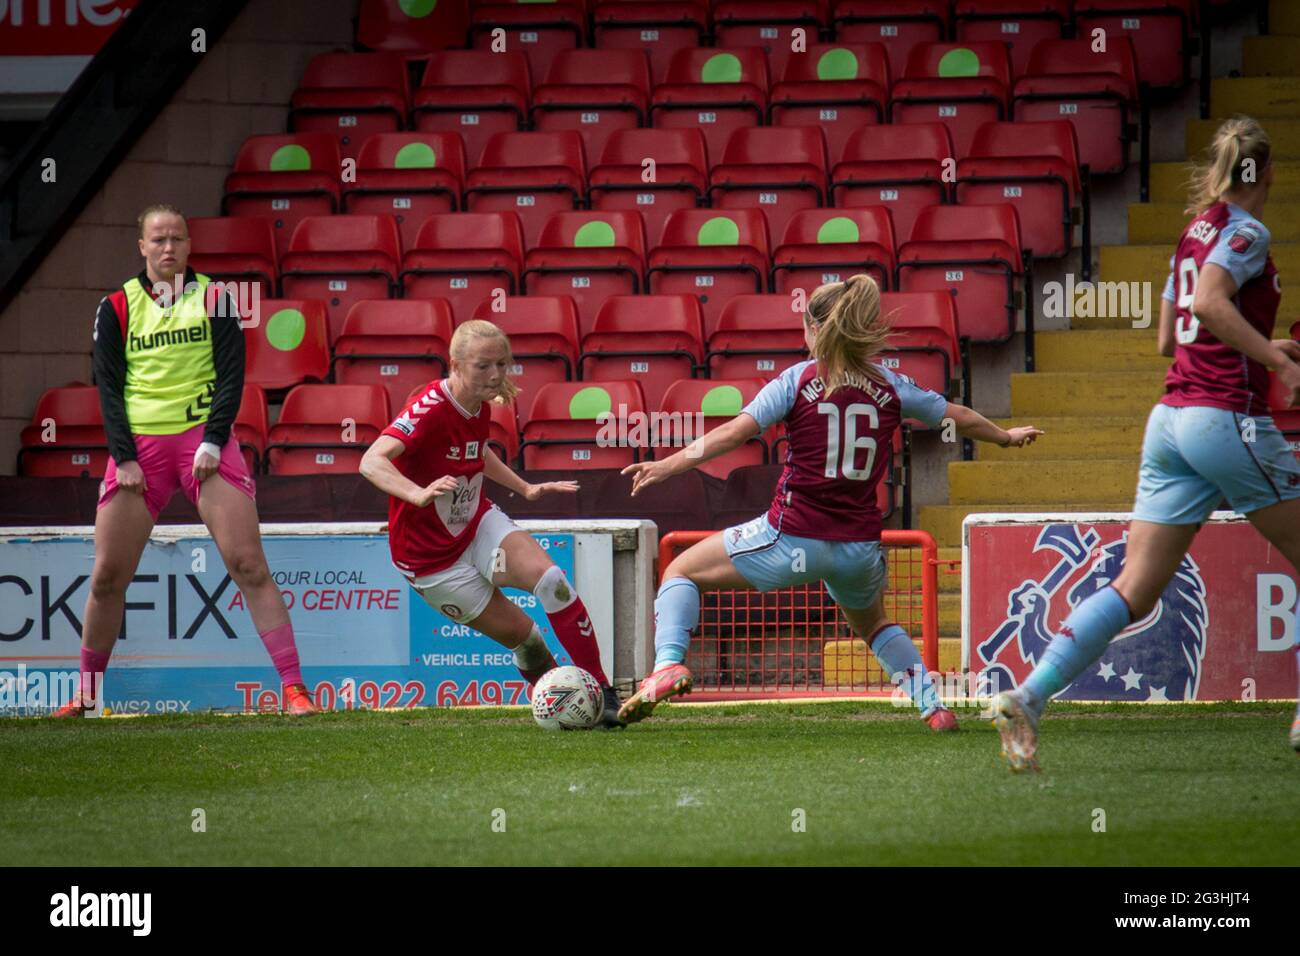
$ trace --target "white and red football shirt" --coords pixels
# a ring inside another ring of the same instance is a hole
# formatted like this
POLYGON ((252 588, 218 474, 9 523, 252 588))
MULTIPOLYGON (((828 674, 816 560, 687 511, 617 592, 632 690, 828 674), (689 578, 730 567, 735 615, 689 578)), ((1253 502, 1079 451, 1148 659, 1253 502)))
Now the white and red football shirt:
POLYGON ((472 541, 482 516, 492 505, 482 493, 483 458, 487 451, 490 421, 490 407, 484 402, 473 416, 453 398, 446 379, 434 382, 381 433, 402 441, 406 450, 392 462, 404 476, 422 487, 445 475, 456 476, 459 487, 437 498, 425 509, 391 496, 389 504, 389 541, 393 562, 399 570, 416 577, 444 570, 456 561, 472 541))
POLYGON ((883 478, 895 429, 906 419, 915 419, 936 428, 943 418, 948 403, 943 396, 918 386, 907 376, 876 366, 881 378, 840 387, 828 399, 814 360, 808 360, 790 367, 766 385, 743 410, 757 421, 763 431, 784 420, 789 441, 785 467, 768 514, 768 521, 778 532, 820 540, 879 541, 882 521, 876 497, 876 487, 883 478))
POLYGON ((1228 271, 1238 286, 1233 302, 1251 326, 1271 340, 1281 296, 1279 276, 1269 253, 1270 235, 1264 224, 1236 205, 1220 201, 1191 220, 1181 236, 1162 298, 1175 303, 1175 359, 1166 376, 1166 393, 1161 403, 1173 406, 1210 406, 1248 415, 1267 413, 1269 381, 1267 368, 1216 338, 1193 314, 1192 307, 1200 271, 1206 263, 1213 263, 1228 271))

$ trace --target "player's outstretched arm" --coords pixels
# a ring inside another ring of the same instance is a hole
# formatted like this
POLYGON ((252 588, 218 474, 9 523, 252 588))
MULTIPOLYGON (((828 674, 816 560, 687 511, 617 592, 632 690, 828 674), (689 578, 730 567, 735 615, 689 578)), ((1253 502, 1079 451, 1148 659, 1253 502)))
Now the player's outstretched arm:
POLYGON ((959 433, 965 437, 996 444, 1002 447, 1022 447, 1033 442, 1043 431, 1033 426, 1021 426, 1006 430, 999 427, 971 408, 949 402, 944 415, 953 420, 959 433))
POLYGON ((422 508, 431 503, 435 498, 456 488, 459 483, 454 476, 444 475, 423 488, 402 474, 392 462, 406 450, 402 442, 388 435, 381 435, 370 447, 364 455, 359 468, 360 473, 375 486, 387 494, 422 508))
POLYGON ((490 480, 520 495, 531 502, 546 494, 554 492, 569 493, 576 493, 579 488, 578 483, 573 481, 548 482, 536 484, 525 481, 501 460, 493 450, 488 449, 484 456, 484 474, 490 480))
POLYGON ((632 496, 636 496, 642 488, 655 484, 736 449, 760 433, 758 422, 748 413, 743 413, 696 440, 680 451, 665 459, 634 464, 623 469, 622 474, 633 476, 632 496))

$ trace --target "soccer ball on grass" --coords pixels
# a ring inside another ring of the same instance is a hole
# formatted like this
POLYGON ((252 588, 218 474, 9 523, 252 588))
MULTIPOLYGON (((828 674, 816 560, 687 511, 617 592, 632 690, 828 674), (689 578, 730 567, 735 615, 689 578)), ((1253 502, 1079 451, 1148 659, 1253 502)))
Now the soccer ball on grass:
POLYGON ((535 720, 543 729, 554 730, 589 729, 595 727, 602 717, 604 702, 603 692, 597 680, 588 672, 579 667, 570 665, 552 669, 538 680, 532 692, 532 709, 535 720))

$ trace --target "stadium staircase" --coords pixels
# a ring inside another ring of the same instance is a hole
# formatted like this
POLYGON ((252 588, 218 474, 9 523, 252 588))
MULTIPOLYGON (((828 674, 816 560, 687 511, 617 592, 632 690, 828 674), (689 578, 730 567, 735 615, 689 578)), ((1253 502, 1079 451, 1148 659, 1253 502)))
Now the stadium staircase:
MULTIPOLYGON (((921 507, 918 526, 936 536, 942 560, 960 560, 962 519, 975 512, 1126 512, 1131 509, 1146 417, 1161 393, 1169 361, 1155 352, 1160 299, 1174 242, 1185 225, 1187 163, 1152 163, 1150 203, 1131 203, 1128 212, 1128 245, 1100 247, 1099 281, 1152 283, 1150 328, 1134 329, 1132 316, 1072 319, 1070 331, 1038 332, 1036 372, 1012 374, 1012 417, 999 425, 1032 423, 1046 430, 1046 438, 1024 450, 978 444, 975 461, 949 463, 949 504, 921 507)), ((1269 35, 1246 37, 1243 42, 1243 76, 1212 80, 1210 118, 1187 121, 1186 161, 1194 159, 1208 144, 1220 121, 1236 114, 1249 114, 1263 122, 1272 140, 1276 170, 1267 213, 1273 259, 1284 281, 1275 337, 1285 337, 1300 310, 1300 292, 1285 280, 1300 273, 1300 4, 1290 0, 1270 0, 1269 35)), ((940 632, 942 669, 958 668, 960 628, 960 576, 941 574, 940 632)))

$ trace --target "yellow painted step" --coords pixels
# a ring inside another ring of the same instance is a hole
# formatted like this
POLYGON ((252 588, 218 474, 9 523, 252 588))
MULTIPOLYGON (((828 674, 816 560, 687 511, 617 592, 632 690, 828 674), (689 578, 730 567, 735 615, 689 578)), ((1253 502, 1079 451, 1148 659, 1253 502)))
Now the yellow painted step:
MULTIPOLYGON (((960 565, 946 565, 941 562, 960 562, 960 548, 946 548, 940 547, 938 560, 942 563, 938 567, 937 579, 940 593, 960 593, 960 575, 946 573, 950 570, 957 569, 960 565)), ((892 583, 897 584, 909 578, 914 573, 910 564, 909 549, 886 549, 889 579, 892 583)))
MULTIPOLYGON (((1187 181, 1190 175, 1190 167, 1188 163, 1175 162, 1171 163, 1153 163, 1151 167, 1151 202, 1157 204, 1175 204, 1180 211, 1185 207, 1188 197, 1187 181)), ((1274 163, 1274 181, 1270 191, 1270 210, 1272 203, 1291 203, 1300 202, 1300 162, 1278 159, 1274 163)), ((1188 219, 1183 215, 1179 231, 1188 219)), ((1140 242, 1130 234, 1130 242, 1140 242)), ((1279 237, 1274 234, 1274 241, 1279 241, 1279 237)), ((1300 52, 1296 61, 1300 65, 1300 52)))
POLYGON ((987 443, 976 443, 976 456, 979 461, 1034 461, 1054 459, 1080 459, 1136 457, 1140 455, 1146 420, 1145 416, 1121 417, 1026 418, 1022 421, 1000 420, 996 423, 1005 428, 1018 424, 1034 424, 1046 433, 1032 444, 1021 448, 1003 448, 987 443))
POLYGON ((939 601, 939 625, 938 632, 941 637, 959 637, 961 629, 961 600, 960 593, 941 593, 939 601))
POLYGON ((922 506, 919 510, 917 525, 933 535, 941 545, 960 547, 962 522, 968 514, 987 512, 1033 513, 1037 512, 1066 513, 1109 513, 1128 514, 1132 507, 1133 496, 1131 490, 1123 500, 1101 503, 1081 501, 1047 507, 1041 504, 994 504, 990 503, 935 505, 922 506))
POLYGON ((1293 0, 1270 0, 1269 4, 1268 19, 1269 30, 1271 35, 1300 35, 1300 5, 1293 0))
MULTIPOLYGON (((1170 259, 1174 252, 1174 241, 1160 243, 1107 246, 1101 248, 1099 280, 1128 282, 1133 281, 1154 281, 1157 285, 1156 295, 1160 294, 1170 271, 1170 259)), ((1300 288, 1300 243, 1275 241, 1271 242, 1270 253, 1281 276, 1285 296, 1288 276, 1293 276, 1292 285, 1300 288)), ((1272 217, 1266 206, 1265 224, 1273 231, 1272 217)))
POLYGON ((1152 307, 1156 317, 1148 329, 1072 329, 1068 331, 1037 332, 1035 336, 1035 369, 1040 372, 1071 371, 1165 371, 1171 361, 1157 353, 1156 324, 1158 317, 1158 303, 1152 307))
POLYGON ((1045 507, 1067 504, 1084 498, 1114 500, 1133 495, 1137 483, 1138 459, 1128 457, 1120 459, 1056 460, 1029 462, 997 461, 949 462, 949 499, 952 504, 967 504, 979 502, 1006 503, 1038 503, 1045 507))
MULTIPOLYGON (((823 647, 822 660, 825 683, 830 687, 848 688, 865 686, 874 669, 879 667, 879 662, 873 659, 864 640, 858 638, 830 640, 823 647)), ((938 669, 942 674, 960 670, 960 626, 959 621, 954 630, 947 632, 940 628, 938 646, 938 669)), ((920 648, 921 635, 910 635, 920 648)))
POLYGON ((1300 76, 1294 77, 1254 77, 1213 79, 1211 90, 1211 112, 1215 117, 1226 117, 1238 114, 1250 115, 1262 121, 1267 128, 1269 118, 1292 119, 1300 115, 1300 76))
POLYGON ((961 662, 960 645, 960 628, 957 632, 950 636, 943 636, 942 631, 939 642, 939 670, 943 673, 959 671, 961 662))
MULTIPOLYGON (((1291 160, 1300 159, 1300 119, 1290 119, 1273 117, 1268 119, 1265 125, 1271 141, 1273 159, 1278 160, 1291 160)), ((1223 117, 1205 120, 1193 119, 1187 121, 1186 145, 1188 159, 1200 159, 1203 152, 1210 143, 1215 132, 1223 120, 1223 117)))
POLYGON ((1243 72, 1248 76, 1293 76, 1300 75, 1300 37, 1271 35, 1267 36, 1246 36, 1243 41, 1243 72))
MULTIPOLYGON (((1188 221, 1182 203, 1130 203, 1128 213, 1129 226, 1128 231, 1130 244, 1168 244, 1171 249, 1178 240, 1188 221)), ((1265 224, 1269 230, 1272 243, 1294 243, 1300 240, 1300 203, 1274 202, 1271 197, 1265 209, 1265 224)))
POLYGON ((1012 417, 1019 420, 1053 417, 1064 418, 1088 415, 1098 417, 1116 416, 1130 418, 1148 415, 1151 408, 1164 392, 1164 372, 1036 372, 1032 373, 1013 373, 1011 377, 1012 417))

